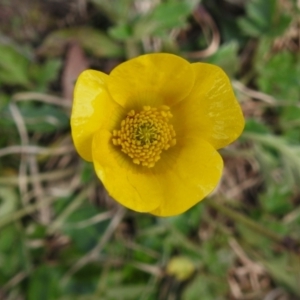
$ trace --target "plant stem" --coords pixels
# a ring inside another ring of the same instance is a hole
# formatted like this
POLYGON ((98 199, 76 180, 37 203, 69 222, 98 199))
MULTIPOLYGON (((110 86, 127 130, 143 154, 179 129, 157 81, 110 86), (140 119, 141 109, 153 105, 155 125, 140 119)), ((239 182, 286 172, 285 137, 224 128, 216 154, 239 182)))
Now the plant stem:
POLYGON ((233 220, 246 226, 252 230, 255 231, 260 234, 271 239, 272 240, 277 243, 282 243, 283 239, 281 236, 270 230, 262 226, 249 218, 238 212, 230 208, 223 205, 219 204, 214 201, 209 199, 204 202, 210 206, 210 207, 227 216, 233 220))

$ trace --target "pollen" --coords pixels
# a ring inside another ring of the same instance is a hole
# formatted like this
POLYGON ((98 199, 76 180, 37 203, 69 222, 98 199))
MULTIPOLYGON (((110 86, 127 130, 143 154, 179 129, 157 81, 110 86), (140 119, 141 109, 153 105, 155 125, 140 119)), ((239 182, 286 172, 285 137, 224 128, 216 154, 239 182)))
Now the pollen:
POLYGON ((160 158, 162 151, 167 150, 176 144, 176 135, 173 126, 169 122, 172 117, 169 107, 165 105, 157 108, 148 106, 144 106, 142 110, 138 112, 132 110, 128 112, 126 118, 122 120, 119 130, 113 130, 112 135, 112 141, 113 145, 120 147, 122 152, 128 155, 132 159, 133 163, 139 165, 150 168, 153 167, 160 158))

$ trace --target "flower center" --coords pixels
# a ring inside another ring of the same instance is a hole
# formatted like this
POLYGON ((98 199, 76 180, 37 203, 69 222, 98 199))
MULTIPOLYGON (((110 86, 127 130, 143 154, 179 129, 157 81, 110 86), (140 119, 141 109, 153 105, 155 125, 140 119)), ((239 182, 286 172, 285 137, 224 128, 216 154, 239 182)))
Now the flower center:
POLYGON ((163 106, 156 108, 148 106, 144 106, 142 111, 138 112, 132 110, 128 113, 125 119, 121 121, 121 128, 118 130, 113 130, 113 136, 112 141, 114 145, 121 146, 121 150, 131 158, 135 164, 140 164, 149 168, 153 167, 160 158, 161 152, 176 144, 175 133, 173 126, 169 124, 169 120, 172 116, 168 106, 163 106))

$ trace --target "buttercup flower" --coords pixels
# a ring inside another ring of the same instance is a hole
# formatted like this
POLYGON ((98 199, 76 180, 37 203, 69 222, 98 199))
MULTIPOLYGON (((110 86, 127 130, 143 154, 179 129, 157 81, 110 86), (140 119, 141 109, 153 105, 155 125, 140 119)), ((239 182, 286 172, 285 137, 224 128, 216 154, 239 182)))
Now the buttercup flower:
POLYGON ((218 66, 202 63, 190 63, 182 58, 171 54, 160 53, 143 55, 118 65, 109 75, 93 70, 86 70, 79 77, 75 87, 71 123, 73 141, 78 152, 84 160, 93 162, 96 173, 112 197, 125 206, 139 212, 147 212, 159 216, 169 216, 179 214, 187 210, 205 197, 216 187, 222 174, 223 162, 217 150, 234 141, 242 132, 244 125, 244 119, 239 105, 236 100, 227 76, 218 66))

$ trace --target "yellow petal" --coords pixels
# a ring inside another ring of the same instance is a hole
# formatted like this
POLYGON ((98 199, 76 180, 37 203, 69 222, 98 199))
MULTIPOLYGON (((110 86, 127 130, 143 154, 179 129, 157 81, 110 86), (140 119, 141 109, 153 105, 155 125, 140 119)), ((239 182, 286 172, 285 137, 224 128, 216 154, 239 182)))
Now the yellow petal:
POLYGON ((154 54, 146 54, 130 60, 121 64, 114 69, 109 76, 108 85, 108 89, 114 100, 126 109, 141 109, 144 105, 156 106, 164 104, 167 105, 172 105, 178 102, 188 95, 194 83, 194 73, 190 63, 179 57, 171 54, 159 53, 154 54))
POLYGON ((159 216, 170 216, 179 214, 184 212, 193 206, 214 190, 218 183, 221 177, 223 166, 223 160, 217 151, 208 143, 201 139, 193 137, 186 137, 183 144, 179 144, 164 153, 159 161, 160 165, 153 171, 162 186, 163 192, 163 201, 160 206, 150 213, 159 216))
POLYGON ((123 205, 133 210, 140 212, 148 212, 156 208, 161 203, 163 195, 161 191, 160 183, 156 177, 152 174, 150 169, 133 164, 132 160, 127 155, 122 153, 119 147, 114 146, 112 143, 112 136, 110 132, 106 130, 99 130, 94 136, 92 149, 94 166, 96 173, 106 188, 109 194, 116 200, 123 205))
POLYGON ((222 69, 213 65, 201 63, 196 63, 191 65, 195 72, 195 84, 190 94, 182 101, 173 107, 172 110, 174 117, 174 124, 177 135, 184 135, 186 131, 207 141, 217 149, 221 148, 229 144, 236 139, 241 133, 244 127, 244 118, 240 106, 237 101, 233 92, 229 79, 222 69))
POLYGON ((92 161, 92 155, 91 150, 93 134, 101 127, 101 125, 106 119, 115 109, 118 105, 112 101, 106 89, 106 83, 108 76, 104 73, 92 70, 85 70, 79 77, 76 83, 74 91, 74 99, 71 117, 71 122, 72 136, 76 149, 83 159, 88 161, 92 161))

